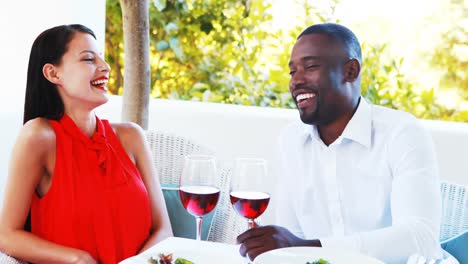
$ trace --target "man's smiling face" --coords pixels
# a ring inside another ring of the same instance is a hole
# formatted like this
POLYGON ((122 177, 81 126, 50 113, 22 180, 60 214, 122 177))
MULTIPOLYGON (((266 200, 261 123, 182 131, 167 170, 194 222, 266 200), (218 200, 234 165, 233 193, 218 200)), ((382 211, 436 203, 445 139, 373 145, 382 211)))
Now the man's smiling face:
POLYGON ((299 111, 301 119, 304 123, 309 124, 318 125, 329 124, 335 120, 345 111, 341 102, 347 98, 344 92, 343 64, 348 60, 342 45, 337 44, 331 37, 324 34, 308 34, 300 37, 297 41, 292 51, 289 65, 291 78, 289 85, 290 91, 299 111))

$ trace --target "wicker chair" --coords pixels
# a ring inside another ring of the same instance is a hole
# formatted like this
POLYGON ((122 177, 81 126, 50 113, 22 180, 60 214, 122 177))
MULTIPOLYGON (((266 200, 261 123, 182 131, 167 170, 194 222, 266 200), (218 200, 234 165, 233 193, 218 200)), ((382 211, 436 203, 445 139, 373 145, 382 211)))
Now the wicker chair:
POLYGON ((5 254, 1 252, 0 253, 0 264, 26 264, 26 262, 18 260, 5 254))
POLYGON ((466 186, 461 185, 442 181, 440 186, 442 199, 442 221, 440 232, 440 240, 443 241, 447 239, 451 238, 459 234, 468 229, 468 191, 466 186))
POLYGON ((147 131, 146 136, 153 159, 153 164, 157 170, 160 183, 165 184, 178 184, 180 176, 182 172, 184 157, 191 154, 214 154, 214 152, 200 145, 195 143, 190 140, 180 136, 153 131, 147 131))
MULTIPOLYGON (((192 141, 180 136, 153 131, 148 131, 146 135, 153 158, 153 163, 157 170, 160 183, 165 184, 178 184, 180 176, 182 172, 184 157, 191 154, 213 154, 214 152, 192 141)), ((222 166, 220 170, 220 189, 221 191, 220 200, 216 209, 208 235, 208 240, 211 241, 226 243, 231 243, 235 242, 235 238, 246 228, 246 221, 239 216, 233 211, 229 198, 229 181, 232 171, 232 166, 222 166)))

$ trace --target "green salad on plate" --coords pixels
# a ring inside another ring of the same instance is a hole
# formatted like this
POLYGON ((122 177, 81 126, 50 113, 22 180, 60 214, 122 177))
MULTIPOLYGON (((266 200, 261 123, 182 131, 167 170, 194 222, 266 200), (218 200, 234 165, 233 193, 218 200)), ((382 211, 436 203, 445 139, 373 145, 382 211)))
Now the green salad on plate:
POLYGON ((329 261, 322 259, 317 260, 312 262, 306 262, 306 264, 330 264, 330 262, 327 262, 329 261))

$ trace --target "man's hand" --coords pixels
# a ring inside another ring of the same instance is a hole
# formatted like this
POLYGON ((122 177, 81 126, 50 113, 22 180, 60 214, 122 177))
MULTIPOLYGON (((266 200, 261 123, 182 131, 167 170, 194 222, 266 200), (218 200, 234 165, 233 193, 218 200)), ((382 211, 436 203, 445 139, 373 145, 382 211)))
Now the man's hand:
POLYGON ((253 260, 260 254, 264 252, 279 248, 298 246, 304 246, 321 247, 321 244, 319 240, 305 240, 293 235, 290 231, 283 227, 270 225, 268 226, 253 228, 248 230, 237 237, 237 242, 241 244, 240 251, 241 255, 244 256, 248 255, 251 260, 253 260))

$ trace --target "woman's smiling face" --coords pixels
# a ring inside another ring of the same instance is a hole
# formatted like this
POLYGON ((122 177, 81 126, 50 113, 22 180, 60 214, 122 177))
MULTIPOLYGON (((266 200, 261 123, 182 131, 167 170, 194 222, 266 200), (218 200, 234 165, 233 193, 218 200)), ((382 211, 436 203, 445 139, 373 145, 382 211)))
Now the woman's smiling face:
POLYGON ((57 81, 55 83, 65 105, 69 103, 78 102, 89 104, 92 107, 96 107, 108 101, 107 94, 107 84, 110 67, 104 60, 94 37, 89 34, 78 32, 73 35, 67 46, 67 50, 61 59, 59 64, 55 66, 57 81))

